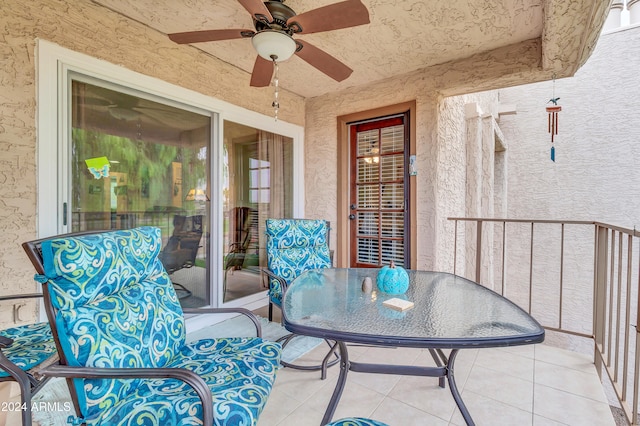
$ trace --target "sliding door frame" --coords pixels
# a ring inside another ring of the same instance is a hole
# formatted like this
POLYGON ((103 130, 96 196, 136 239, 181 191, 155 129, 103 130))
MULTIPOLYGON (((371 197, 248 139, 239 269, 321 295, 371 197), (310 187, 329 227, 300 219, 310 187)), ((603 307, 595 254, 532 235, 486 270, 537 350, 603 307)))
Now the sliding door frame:
MULTIPOLYGON (((223 131, 222 123, 227 120, 290 137, 294 140, 293 165, 293 212, 296 217, 304 217, 304 132, 302 127, 273 118, 152 77, 135 72, 109 62, 67 49, 48 41, 39 39, 36 46, 37 62, 37 146, 36 150, 37 190, 37 237, 41 238, 67 232, 63 224, 63 202, 68 201, 68 156, 63 148, 69 143, 71 131, 69 115, 71 96, 69 85, 69 72, 101 80, 192 107, 197 110, 209 112, 212 118, 211 161, 211 222, 209 226, 211 234, 210 280, 214 289, 212 296, 212 306, 222 306, 223 242, 222 177, 223 131)), ((224 306, 242 306, 253 309, 266 305, 266 291, 224 306)))

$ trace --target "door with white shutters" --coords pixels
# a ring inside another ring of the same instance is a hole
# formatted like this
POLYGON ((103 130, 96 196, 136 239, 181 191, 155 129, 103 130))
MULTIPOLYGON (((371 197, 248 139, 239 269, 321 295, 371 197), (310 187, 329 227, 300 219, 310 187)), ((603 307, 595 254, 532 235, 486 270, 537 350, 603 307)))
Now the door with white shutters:
POLYGON ((408 131, 408 116, 404 114, 377 120, 350 124, 351 161, 350 210, 350 267, 377 267, 388 264, 392 260, 399 266, 410 265, 409 253, 408 212, 409 193, 407 173, 408 131))

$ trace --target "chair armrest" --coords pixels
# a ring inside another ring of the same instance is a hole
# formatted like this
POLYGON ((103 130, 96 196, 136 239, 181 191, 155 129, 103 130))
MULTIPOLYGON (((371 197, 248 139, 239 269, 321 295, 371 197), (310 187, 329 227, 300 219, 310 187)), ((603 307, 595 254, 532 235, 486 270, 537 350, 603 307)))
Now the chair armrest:
MULTIPOLYGON (((31 414, 31 400, 33 389, 37 382, 24 371, 6 357, 4 353, 0 350, 0 369, 7 373, 19 384, 21 391, 21 402, 26 405, 27 418, 30 418, 31 414)), ((12 340, 5 337, 3 338, 7 340, 12 340)))
POLYGON ((242 308, 183 308, 183 312, 186 314, 209 314, 232 313, 238 313, 246 316, 253 322, 256 329, 257 337, 262 338, 262 332, 260 323, 256 315, 252 312, 246 309, 242 308))
POLYGON ((0 301, 12 300, 19 299, 38 298, 42 298, 43 297, 42 293, 31 293, 29 294, 22 294, 10 295, 0 296, 0 301))
POLYGON ((191 386, 196 392, 201 400, 203 411, 203 425, 212 425, 214 421, 214 416, 211 391, 204 380, 197 374, 189 370, 181 368, 108 368, 76 367, 56 365, 52 365, 42 370, 40 374, 53 377, 98 379, 117 378, 168 378, 180 380, 191 386))
POLYGON ((269 269, 263 268, 262 270, 268 277, 276 280, 281 284, 282 290, 282 291, 283 296, 287 289, 287 282, 281 277, 276 275, 271 271, 269 269))
POLYGON ((10 346, 13 342, 13 339, 8 338, 4 336, 0 336, 0 349, 6 348, 10 346))

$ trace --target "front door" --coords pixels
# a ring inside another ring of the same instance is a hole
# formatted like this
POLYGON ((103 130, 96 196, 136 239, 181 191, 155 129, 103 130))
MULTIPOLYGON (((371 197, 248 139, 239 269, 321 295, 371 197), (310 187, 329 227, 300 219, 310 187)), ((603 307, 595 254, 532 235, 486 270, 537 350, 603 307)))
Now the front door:
POLYGON ((350 267, 377 267, 388 264, 392 259, 396 265, 404 266, 410 265, 408 233, 409 192, 407 175, 408 129, 408 120, 407 113, 377 120, 350 124, 350 168, 351 172, 350 181, 350 267))

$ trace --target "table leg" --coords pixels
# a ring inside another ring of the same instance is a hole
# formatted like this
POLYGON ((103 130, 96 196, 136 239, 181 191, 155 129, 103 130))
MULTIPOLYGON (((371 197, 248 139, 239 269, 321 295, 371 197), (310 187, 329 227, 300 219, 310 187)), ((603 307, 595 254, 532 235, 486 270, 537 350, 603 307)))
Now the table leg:
MULTIPOLYGON (((321 376, 321 380, 325 380, 326 378, 327 367, 331 366, 335 364, 335 362, 331 363, 330 364, 329 360, 335 353, 338 347, 338 342, 334 342, 326 356, 323 359, 322 363, 321 376)), ((329 342, 325 340, 328 344, 329 342)))
POLYGON ((458 349, 453 349, 450 354, 448 359, 447 366, 447 377, 451 393, 467 425, 468 426, 475 426, 475 424, 463 401, 455 383, 454 370, 454 362, 458 352, 458 349))
POLYGON ((337 342, 340 354, 340 371, 336 385, 328 406, 326 411, 322 420, 321 426, 331 422, 337 406, 341 397, 346 381, 349 368, 349 361, 347 347, 344 342, 337 342))
MULTIPOLYGON (((437 367, 441 367, 445 365, 447 362, 447 357, 446 357, 441 349, 430 349, 432 348, 428 349, 437 367)), ((439 380, 439 386, 442 388, 446 387, 445 386, 445 377, 440 375, 439 380)))
MULTIPOLYGON (((321 380, 325 380, 326 376, 327 368, 333 366, 339 362, 339 357, 336 352, 338 346, 337 342, 332 343, 325 339, 325 341, 330 348, 320 365, 299 365, 282 361, 280 362, 282 366, 300 370, 310 371, 321 370, 321 380), (337 358, 333 360, 330 360, 333 355, 337 358)), ((300 336, 295 334, 291 333, 277 339, 277 342, 281 343, 283 350, 293 338, 300 336)))
POLYGON ((336 386, 322 420, 321 426, 331 422, 345 386, 348 372, 352 367, 354 371, 374 373, 393 374, 440 377, 442 381, 446 375, 452 396, 465 421, 467 426, 476 426, 462 399, 455 382, 454 367, 455 360, 458 353, 458 349, 453 349, 447 358, 440 350, 436 350, 437 354, 444 358, 440 358, 431 352, 435 359, 446 360, 446 367, 430 367, 400 366, 396 365, 392 366, 373 364, 350 363, 348 356, 347 345, 343 342, 337 342, 340 354, 340 371, 336 386))

